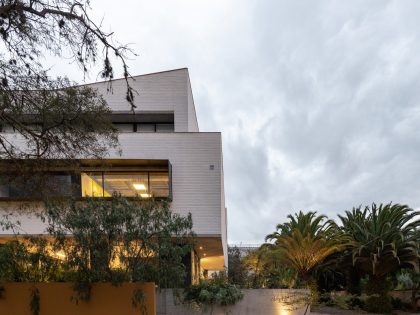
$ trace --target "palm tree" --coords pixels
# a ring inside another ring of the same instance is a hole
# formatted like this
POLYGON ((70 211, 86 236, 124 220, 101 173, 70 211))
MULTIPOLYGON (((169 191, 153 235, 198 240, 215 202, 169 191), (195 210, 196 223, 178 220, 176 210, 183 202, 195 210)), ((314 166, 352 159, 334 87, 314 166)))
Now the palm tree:
POLYGON ((277 252, 282 262, 295 269, 301 282, 305 284, 310 280, 312 270, 320 264, 329 256, 334 253, 343 249, 346 245, 341 238, 336 236, 337 226, 333 220, 329 220, 325 215, 318 215, 314 212, 305 213, 301 212, 288 216, 289 222, 276 225, 277 231, 271 234, 267 235, 266 240, 274 240, 274 244, 269 245, 273 251, 277 252))
POLYGON ((315 212, 310 211, 306 213, 300 211, 291 216, 290 214, 286 217, 290 220, 288 222, 277 224, 275 232, 266 236, 266 240, 275 240, 282 236, 287 235, 291 235, 295 230, 299 230, 302 235, 310 235, 313 237, 318 237, 325 234, 329 233, 337 227, 334 221, 329 219, 324 215, 319 215, 315 212))
POLYGON ((307 283, 310 279, 312 270, 319 265, 328 257, 334 253, 344 249, 345 244, 336 240, 333 238, 328 238, 324 236, 314 236, 310 234, 303 235, 297 228, 289 235, 284 235, 278 238, 275 245, 275 249, 280 255, 282 261, 296 270, 299 278, 302 283, 307 283))
POLYGON ((385 285, 387 275, 404 267, 410 267, 417 270, 419 266, 419 237, 417 229, 420 222, 418 218, 419 212, 413 210, 405 205, 391 204, 379 205, 374 204, 370 207, 360 208, 353 208, 352 211, 346 211, 345 216, 339 216, 342 224, 341 230, 352 240, 347 257, 352 261, 353 266, 363 272, 369 275, 369 283, 368 287, 370 292, 382 295, 386 295, 387 289, 385 285))

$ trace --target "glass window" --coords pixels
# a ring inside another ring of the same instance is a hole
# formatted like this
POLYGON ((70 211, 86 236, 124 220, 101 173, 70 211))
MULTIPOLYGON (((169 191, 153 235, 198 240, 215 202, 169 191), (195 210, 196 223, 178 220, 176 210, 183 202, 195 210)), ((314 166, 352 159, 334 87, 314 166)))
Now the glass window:
POLYGON ((118 130, 120 132, 133 132, 133 124, 125 123, 115 123, 114 125, 118 130))
POLYGON ((137 124, 137 132, 155 132, 155 124, 143 124, 139 123, 141 124, 137 124))
POLYGON ((10 184, 8 179, 7 176, 2 175, 0 178, 0 197, 10 197, 10 184))
POLYGON ((74 190, 71 174, 61 174, 45 173, 43 174, 17 175, 5 174, 0 177, 0 197, 7 198, 31 198, 38 199, 43 197, 41 196, 71 196, 74 190))
POLYGON ((174 124, 156 124, 156 132, 174 132, 174 124))
POLYGON ((150 191, 152 196, 155 197, 168 197, 169 195, 169 180, 168 173, 166 172, 151 172, 150 175, 150 191))
POLYGON ((142 197, 149 197, 148 188, 148 173, 135 173, 111 172, 109 173, 104 173, 104 187, 105 195, 110 195, 111 197, 113 193, 119 193, 123 196, 128 197, 134 197, 138 195, 142 197))
MULTIPOLYGON (((114 193, 118 193, 125 197, 134 197, 138 196, 143 198, 156 197, 169 197, 169 179, 168 172, 92 172, 90 173, 82 173, 81 177, 82 197, 111 197, 114 193)), ((1 192, 1 185, 0 187, 0 194, 1 192)))
POLYGON ((93 173, 82 173, 81 175, 81 179, 82 197, 102 197, 104 196, 103 185, 103 179, 102 172, 97 172, 93 173))

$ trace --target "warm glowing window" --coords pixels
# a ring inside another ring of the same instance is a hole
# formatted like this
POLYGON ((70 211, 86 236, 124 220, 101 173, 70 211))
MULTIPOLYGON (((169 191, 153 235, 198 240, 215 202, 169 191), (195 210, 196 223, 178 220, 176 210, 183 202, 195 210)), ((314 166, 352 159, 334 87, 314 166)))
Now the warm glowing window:
POLYGON ((168 172, 91 172, 81 174, 82 181, 81 179, 82 197, 110 197, 114 193, 119 193, 123 196, 128 197, 134 197, 139 196, 143 198, 154 197, 169 197, 169 179, 168 172))

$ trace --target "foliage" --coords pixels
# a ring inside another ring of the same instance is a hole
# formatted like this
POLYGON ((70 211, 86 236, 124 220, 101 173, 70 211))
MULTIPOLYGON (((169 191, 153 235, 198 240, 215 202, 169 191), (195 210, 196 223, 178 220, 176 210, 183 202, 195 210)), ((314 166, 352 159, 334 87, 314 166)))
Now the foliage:
POLYGON ((93 198, 84 203, 73 201, 56 201, 48 203, 42 217, 46 223, 49 237, 33 237, 18 241, 10 241, 0 248, 0 280, 11 281, 32 281, 36 282, 55 281, 75 281, 76 300, 84 300, 89 298, 91 283, 106 281, 116 284, 126 281, 153 281, 162 287, 175 287, 183 284, 185 273, 182 257, 191 251, 192 222, 191 215, 183 217, 170 211, 168 202, 146 201, 129 201, 116 194, 112 200, 93 198))
POLYGON ((243 261, 249 270, 247 287, 254 288, 291 288, 295 287, 297 274, 294 269, 284 265, 281 260, 277 251, 273 251, 268 245, 264 245, 259 248, 251 252, 243 258, 243 261))
MULTIPOLYGON (((369 283, 367 289, 367 294, 379 294, 384 297, 388 289, 385 279, 387 275, 401 268, 406 267, 418 269, 419 259, 419 238, 417 228, 420 222, 417 218, 419 212, 411 210, 407 205, 391 204, 379 205, 374 204, 370 207, 360 208, 355 208, 351 211, 346 211, 345 216, 339 216, 342 223, 342 231, 351 241, 348 251, 344 254, 353 264, 358 270, 369 275, 369 283)), ((376 298, 371 298, 369 305, 373 306, 377 305, 376 298)))
POLYGON ((170 211, 167 201, 142 201, 132 202, 115 194, 111 200, 92 198, 82 204, 75 201, 65 204, 61 202, 48 204, 43 218, 48 224, 48 232, 56 241, 54 245, 56 249, 65 253, 67 262, 71 268, 78 268, 77 276, 81 275, 90 282, 103 281, 119 282, 124 281, 154 281, 161 287, 175 287, 181 285, 185 274, 185 269, 182 263, 182 257, 191 251, 192 221, 191 215, 184 217, 170 211), (67 238, 70 233, 73 238, 67 238))
POLYGON ((214 305, 226 306, 235 304, 243 298, 243 294, 238 286, 235 285, 228 282, 225 274, 223 273, 214 276, 211 280, 200 280, 200 284, 192 285, 184 290, 183 303, 191 305, 196 305, 203 309, 209 307, 213 308, 214 305))
POLYGON ((64 280, 63 270, 61 262, 54 257, 52 257, 48 248, 50 243, 46 237, 29 237, 20 241, 16 240, 9 241, 0 247, 0 280, 6 281, 21 282, 25 281, 32 282, 40 282, 63 281, 64 280))
POLYGON ((132 300, 132 306, 139 309, 143 315, 148 313, 147 312, 146 305, 145 300, 146 302, 146 296, 143 290, 137 288, 133 291, 132 300))
POLYGON ((337 241, 333 239, 328 239, 319 237, 315 238, 313 236, 309 235, 304 236, 299 230, 295 230, 290 236, 283 236, 278 238, 274 246, 274 250, 278 252, 281 256, 282 261, 296 270, 301 280, 305 281, 313 269, 325 260, 327 257, 343 248, 342 244, 337 243, 337 241))
POLYGON ((352 294, 331 294, 331 297, 332 303, 341 309, 348 310, 359 310, 364 308, 365 306, 365 302, 360 296, 352 294))
POLYGON ((23 136, 26 146, 17 146, 9 142, 8 136, 0 134, 0 157, 15 159, 34 157, 72 157, 76 154, 99 156, 105 149, 104 142, 115 145, 115 130, 111 127, 105 102, 95 91, 86 87, 74 88, 74 83, 65 78, 54 78, 48 75, 48 65, 42 63, 45 54, 63 57, 78 65, 84 75, 90 71, 90 67, 98 63, 102 64, 101 76, 105 79, 114 79, 113 58, 122 64, 122 72, 127 84, 127 101, 133 106, 133 90, 130 85, 126 55, 131 52, 126 46, 115 44, 110 33, 105 33, 100 25, 96 24, 90 17, 89 0, 50 0, 46 1, 32 0, 7 0, 0 3, 0 32, 3 49, 0 55, 0 124, 12 127, 23 136))
POLYGON ((386 296, 382 295, 374 294, 376 295, 371 295, 367 297, 365 304, 365 310, 369 312, 376 313, 391 313, 392 309, 392 300, 390 296, 384 295, 386 296))
POLYGON ((294 269, 298 273, 299 279, 303 283, 308 281, 314 268, 323 262, 329 256, 345 248, 346 244, 338 237, 336 224, 322 215, 317 215, 316 212, 309 212, 305 214, 301 211, 293 216, 289 215, 288 222, 277 225, 277 231, 271 234, 267 235, 266 240, 275 240, 274 244, 265 245, 278 255, 280 261, 294 269))
POLYGON ((418 244, 418 232, 415 227, 419 226, 420 220, 416 218, 420 213, 409 208, 408 206, 396 204, 378 205, 374 204, 370 207, 365 207, 362 211, 361 207, 355 208, 351 211, 346 211, 346 216, 339 216, 342 222, 343 231, 353 240, 351 248, 352 259, 354 265, 371 275, 380 277, 388 274, 402 267, 418 268, 419 261, 418 244))
POLYGON ((398 281, 396 289, 399 290, 411 290, 411 307, 412 311, 417 311, 417 305, 420 300, 420 273, 416 272, 411 269, 402 269, 397 275, 397 281, 398 281))
POLYGON ((33 315, 39 315, 40 313, 40 294, 38 289, 34 287, 31 291, 30 309, 32 314, 33 315))
POLYGON ((241 287, 245 287, 247 282, 248 276, 248 271, 247 267, 244 262, 240 252, 237 247, 228 247, 228 279, 230 283, 235 284, 241 287))
POLYGON ((336 224, 333 220, 329 220, 325 215, 319 215, 315 212, 310 211, 306 213, 300 212, 293 215, 288 215, 287 218, 289 221, 277 225, 275 232, 266 236, 266 240, 276 240, 282 236, 291 236, 297 229, 301 235, 305 236, 309 235, 314 238, 322 237, 320 235, 327 235, 335 232, 336 228, 336 224))

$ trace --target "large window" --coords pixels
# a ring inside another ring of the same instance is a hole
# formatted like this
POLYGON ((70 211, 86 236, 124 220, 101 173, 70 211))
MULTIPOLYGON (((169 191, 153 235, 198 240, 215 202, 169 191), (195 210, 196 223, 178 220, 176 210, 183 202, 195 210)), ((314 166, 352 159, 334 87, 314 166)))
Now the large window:
POLYGON ((63 196, 73 196, 75 189, 75 177, 70 174, 60 173, 46 173, 42 174, 27 174, 23 175, 11 174, 2 174, 0 177, 0 198, 31 199, 41 199, 39 198, 54 196, 58 197, 63 196))
POLYGON ((134 197, 138 196, 143 198, 156 197, 169 197, 169 177, 168 172, 86 172, 81 174, 81 188, 82 197, 111 197, 113 193, 119 193, 123 196, 128 197, 134 197))

